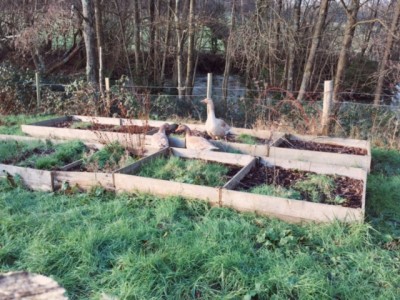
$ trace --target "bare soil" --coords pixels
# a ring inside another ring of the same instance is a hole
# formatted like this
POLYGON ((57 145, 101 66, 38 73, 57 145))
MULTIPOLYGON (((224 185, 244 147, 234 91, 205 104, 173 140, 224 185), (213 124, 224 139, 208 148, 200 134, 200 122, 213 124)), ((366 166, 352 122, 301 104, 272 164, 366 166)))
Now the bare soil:
MULTIPOLYGON (((259 185, 266 184, 285 187, 286 188, 292 188, 296 182, 306 179, 308 174, 315 174, 317 173, 290 169, 286 169, 277 166, 271 167, 258 164, 254 167, 251 170, 241 181, 237 188, 239 190, 248 190, 259 185)), ((334 182, 336 187, 334 193, 337 195, 347 200, 341 205, 345 207, 360 208, 362 203, 363 187, 363 181, 344 176, 332 175, 326 175, 334 178, 334 182)), ((301 194, 306 201, 310 201, 305 194, 301 194)))
MULTIPOLYGON (((134 134, 143 134, 156 129, 156 127, 149 126, 127 125, 122 126, 105 124, 93 123, 88 126, 76 127, 73 129, 82 129, 96 131, 103 131, 114 132, 134 134)), ((71 128, 73 124, 79 123, 79 121, 66 121, 55 124, 54 127, 61 128, 71 128)))
POLYGON ((307 150, 323 152, 337 153, 346 154, 359 155, 363 155, 363 156, 367 155, 367 150, 365 149, 354 147, 349 147, 337 145, 327 144, 308 141, 296 140, 297 139, 287 138, 283 142, 277 146, 283 148, 288 148, 302 150, 307 150))

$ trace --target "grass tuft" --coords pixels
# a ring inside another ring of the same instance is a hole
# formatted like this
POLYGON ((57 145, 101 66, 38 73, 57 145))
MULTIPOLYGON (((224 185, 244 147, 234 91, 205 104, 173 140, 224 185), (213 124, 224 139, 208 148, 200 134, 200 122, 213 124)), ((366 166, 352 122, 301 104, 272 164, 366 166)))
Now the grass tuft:
POLYGON ((142 167, 137 176, 149 177, 159 179, 177 181, 177 182, 194 184, 199 185, 214 186, 212 187, 222 186, 226 183, 227 179, 226 175, 230 169, 226 166, 221 164, 208 162, 200 160, 186 160, 178 157, 172 156, 167 158, 161 157, 154 159, 142 167))
POLYGON ((236 137, 238 142, 246 144, 253 145, 257 144, 257 139, 254 137, 248 134, 243 134, 243 133, 236 137))

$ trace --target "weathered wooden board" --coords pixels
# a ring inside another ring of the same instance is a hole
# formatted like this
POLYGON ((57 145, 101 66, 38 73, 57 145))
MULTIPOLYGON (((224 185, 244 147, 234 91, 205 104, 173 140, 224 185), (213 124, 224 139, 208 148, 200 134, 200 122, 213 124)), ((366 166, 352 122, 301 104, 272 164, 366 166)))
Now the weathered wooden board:
POLYGON ((252 158, 254 159, 252 160, 245 166, 233 177, 222 187, 225 189, 232 189, 237 186, 238 183, 249 173, 256 163, 256 158, 252 158))
POLYGON ((179 157, 188 158, 199 159, 227 164, 233 165, 244 166, 248 164, 254 159, 252 156, 240 154, 226 153, 210 151, 199 151, 191 149, 171 148, 172 154, 179 157))
POLYGON ((109 173, 93 172, 88 172, 66 171, 53 171, 54 187, 55 190, 59 190, 63 184, 67 183, 71 187, 77 187, 81 190, 87 191, 96 186, 100 186, 108 190, 113 190, 115 189, 113 177, 113 174, 109 173))
POLYGON ((71 120, 73 119, 69 116, 62 116, 64 117, 60 117, 47 120, 37 122, 33 123, 38 126, 54 126, 56 124, 67 121, 71 120))
POLYGON ((93 123, 98 124, 110 125, 114 125, 118 126, 122 125, 121 123, 121 119, 119 118, 98 117, 94 116, 88 116, 76 115, 72 115, 72 120, 76 121, 93 123))
POLYGON ((189 184, 157 179, 143 177, 123 174, 115 173, 114 175, 115 187, 117 192, 136 192, 149 193, 160 196, 179 196, 187 198, 203 200, 206 201, 212 205, 218 205, 219 203, 220 188, 216 188, 189 184))
POLYGON ((347 222, 363 221, 364 215, 363 209, 348 208, 335 205, 330 205, 297 200, 293 200, 276 197, 260 195, 242 192, 223 189, 222 192, 222 205, 243 212, 254 212, 263 215, 272 216, 290 222, 303 222, 307 221, 324 222, 330 222, 335 220, 339 220, 347 222))
POLYGON ((20 176, 24 185, 29 188, 34 190, 47 191, 53 191, 53 185, 52 172, 50 171, 33 169, 31 168, 20 167, 11 165, 0 164, 0 176, 6 177, 7 176, 16 176, 16 175, 20 176))

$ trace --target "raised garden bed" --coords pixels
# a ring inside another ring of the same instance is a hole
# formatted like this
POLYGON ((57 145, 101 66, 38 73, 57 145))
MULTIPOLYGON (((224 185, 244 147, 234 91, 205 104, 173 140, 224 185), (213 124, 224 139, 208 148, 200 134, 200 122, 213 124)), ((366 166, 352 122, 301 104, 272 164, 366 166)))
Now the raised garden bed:
POLYGON ((16 140, 8 138, 0 140, 0 173, 9 179, 12 185, 15 179, 12 177, 17 175, 27 187, 34 189, 49 191, 53 190, 52 172, 55 170, 64 170, 66 165, 70 164, 74 161, 80 159, 89 153, 91 149, 80 141, 71 141, 63 143, 54 143, 50 141, 16 139, 16 140))
POLYGON ((151 134, 155 132, 156 128, 150 125, 145 122, 132 124, 122 124, 121 119, 96 117, 72 116, 65 116, 67 117, 58 118, 32 124, 21 126, 23 132, 29 135, 36 137, 55 139, 74 139, 78 138, 85 141, 105 144, 116 141, 128 147, 144 147, 146 143, 149 144, 150 140, 146 140, 146 134, 151 134))
POLYGON ((230 185, 241 178, 241 174, 251 166, 255 164, 255 158, 250 156, 226 153, 210 152, 200 152, 185 149, 171 148, 169 151, 165 150, 141 160, 138 163, 119 171, 114 174, 115 186, 117 191, 133 192, 137 191, 150 193, 158 195, 167 196, 173 195, 199 199, 204 200, 213 205, 220 205, 220 192, 222 188, 230 185), (151 176, 157 178, 143 177, 145 176, 151 176))
POLYGON ((104 147, 91 155, 73 163, 69 166, 65 167, 63 171, 59 171, 53 172, 54 184, 54 189, 61 189, 66 182, 70 186, 80 190, 87 190, 95 186, 101 186, 106 189, 110 190, 114 190, 114 184, 113 173, 133 164, 146 155, 152 154, 155 150, 149 150, 145 153, 125 149, 121 144, 114 142, 104 146, 104 147))
POLYGON ((309 221, 325 222, 337 219, 343 221, 363 221, 365 209, 366 171, 358 168, 345 167, 298 161, 292 161, 268 158, 262 158, 257 165, 253 166, 240 182, 230 187, 231 190, 223 189, 222 194, 222 204, 242 211, 252 211, 294 222, 309 221))
POLYGON ((361 168, 369 172, 371 163, 371 153, 369 141, 356 140, 352 139, 332 138, 326 137, 306 136, 291 134, 289 134, 274 143, 270 148, 269 155, 270 157, 294 160, 306 161, 320 163, 325 163, 342 166, 361 168))

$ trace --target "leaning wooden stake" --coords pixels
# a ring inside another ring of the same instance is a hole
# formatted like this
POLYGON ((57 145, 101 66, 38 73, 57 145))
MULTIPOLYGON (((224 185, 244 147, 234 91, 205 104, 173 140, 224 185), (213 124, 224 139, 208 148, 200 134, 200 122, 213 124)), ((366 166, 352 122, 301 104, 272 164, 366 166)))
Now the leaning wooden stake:
POLYGON ((211 99, 212 95, 212 73, 208 73, 207 80, 207 98, 211 99))
POLYGON ((321 134, 324 135, 328 135, 329 131, 329 119, 331 106, 333 95, 333 81, 331 80, 329 81, 325 81, 324 84, 324 89, 323 108, 321 122, 322 127, 321 134))
POLYGON ((36 88, 37 102, 37 109, 38 111, 41 104, 41 100, 40 85, 40 76, 39 72, 36 72, 35 75, 36 88))

